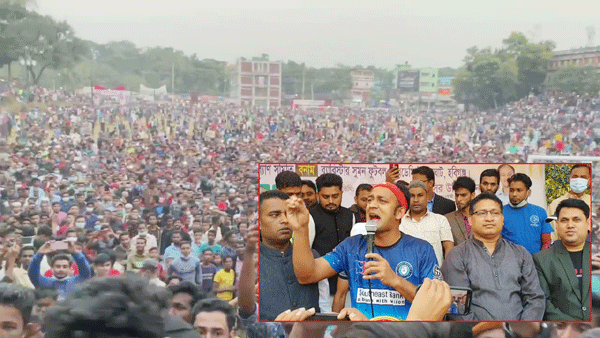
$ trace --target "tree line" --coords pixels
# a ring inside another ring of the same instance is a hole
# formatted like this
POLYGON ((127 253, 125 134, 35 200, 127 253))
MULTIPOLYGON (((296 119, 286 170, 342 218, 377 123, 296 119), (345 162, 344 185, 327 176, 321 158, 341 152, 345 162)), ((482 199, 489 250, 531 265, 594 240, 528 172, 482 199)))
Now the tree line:
MULTIPOLYGON (((101 44, 78 38, 70 25, 66 21, 58 22, 49 16, 43 16, 25 7, 33 0, 0 0, 0 66, 3 76, 28 79, 27 83, 72 90, 96 84, 108 87, 124 86, 128 89, 136 91, 141 84, 154 89, 166 84, 169 92, 184 93, 194 90, 206 95, 230 96, 232 76, 236 67, 215 59, 201 59, 197 54, 189 55, 169 47, 140 48, 130 41, 117 41, 101 44), (170 85, 174 69, 174 88, 170 85)), ((582 94, 599 93, 600 81, 595 67, 588 65, 567 66, 552 74, 547 67, 556 46, 552 41, 531 42, 521 33, 515 32, 502 42, 502 48, 479 48, 475 46, 467 49, 463 64, 459 69, 443 68, 439 70, 439 77, 455 77, 452 84, 455 99, 459 102, 475 105, 483 109, 497 107, 529 95, 551 90, 582 94)), ((351 71, 355 69, 367 69, 373 71, 375 76, 375 85, 371 92, 371 101, 388 100, 395 97, 394 79, 396 71, 371 66, 351 66, 339 64, 334 67, 315 68, 289 60, 282 64, 283 95, 288 98, 296 97, 309 99, 314 98, 349 99, 352 86, 351 71)))
POLYGON ((549 90, 570 94, 575 93, 580 95, 589 94, 597 95, 600 89, 600 79, 593 65, 570 65, 562 68, 555 72, 549 71, 549 62, 552 58, 556 44, 552 41, 541 41, 536 43, 528 40, 523 33, 513 32, 508 38, 503 40, 502 48, 492 49, 491 47, 480 49, 475 46, 468 49, 462 65, 459 69, 453 83, 454 94, 458 102, 474 105, 484 109, 489 108, 495 108, 525 97, 531 94, 537 95, 549 90))

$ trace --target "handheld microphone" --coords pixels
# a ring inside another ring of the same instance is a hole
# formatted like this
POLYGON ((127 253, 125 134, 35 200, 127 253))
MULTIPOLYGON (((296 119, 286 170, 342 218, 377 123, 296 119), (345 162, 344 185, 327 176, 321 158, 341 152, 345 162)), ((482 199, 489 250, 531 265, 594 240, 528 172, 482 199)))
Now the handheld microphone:
POLYGON ((365 227, 367 232, 367 235, 368 253, 373 253, 374 249, 374 237, 377 229, 377 225, 376 221, 371 220, 366 223, 365 227))
MULTIPOLYGON (((371 220, 366 223, 365 227, 367 232, 367 237, 368 253, 373 253, 374 249, 374 239, 377 228, 377 222, 373 220, 371 220)), ((371 303, 371 308, 372 318, 375 318, 374 313, 373 302, 371 286, 371 280, 368 281, 369 285, 369 296, 371 303)))

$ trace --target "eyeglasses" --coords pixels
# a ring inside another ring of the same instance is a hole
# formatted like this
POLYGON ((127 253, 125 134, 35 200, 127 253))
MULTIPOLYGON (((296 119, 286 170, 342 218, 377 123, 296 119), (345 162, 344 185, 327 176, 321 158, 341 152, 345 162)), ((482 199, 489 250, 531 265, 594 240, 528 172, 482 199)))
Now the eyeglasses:
POLYGON ((480 210, 475 212, 472 214, 478 217, 483 217, 487 216, 488 213, 492 215, 492 217, 496 218, 502 216, 502 212, 498 210, 480 210))

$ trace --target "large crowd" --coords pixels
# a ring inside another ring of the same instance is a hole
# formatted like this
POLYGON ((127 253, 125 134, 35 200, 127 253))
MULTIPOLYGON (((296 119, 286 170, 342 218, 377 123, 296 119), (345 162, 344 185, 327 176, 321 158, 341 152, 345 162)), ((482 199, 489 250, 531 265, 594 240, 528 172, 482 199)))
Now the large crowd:
MULTIPOLYGON (((31 323, 39 323, 36 334, 59 332, 44 315, 60 316, 60 312, 105 288, 105 277, 134 288, 142 281, 127 279, 129 275, 142 276, 146 282, 170 292, 132 295, 154 299, 144 306, 165 310, 158 316, 183 332, 192 327, 201 332, 238 328, 240 334, 260 337, 284 335, 284 326, 257 323, 258 273, 255 235, 258 222, 258 163, 329 162, 400 162, 413 163, 458 162, 523 163, 530 154, 597 156, 600 150, 594 139, 593 124, 599 99, 550 96, 528 98, 492 111, 476 113, 454 109, 406 110, 401 109, 321 108, 310 109, 242 107, 224 103, 144 102, 119 103, 107 100, 95 106, 88 96, 52 92, 40 87, 28 90, 14 89, 8 96, 31 106, 39 103, 49 110, 34 108, 13 113, 0 108, 0 227, 2 268, 0 274, 2 281, 35 290, 31 323), (219 322, 201 315, 215 308, 224 313, 223 327, 207 328, 204 323, 219 322), (172 323, 177 316, 182 322, 172 323)), ((592 176, 592 188, 599 186, 598 176, 592 176)), ((95 306, 106 306, 98 298, 95 306)), ((93 307, 88 315, 94 317, 93 307)))

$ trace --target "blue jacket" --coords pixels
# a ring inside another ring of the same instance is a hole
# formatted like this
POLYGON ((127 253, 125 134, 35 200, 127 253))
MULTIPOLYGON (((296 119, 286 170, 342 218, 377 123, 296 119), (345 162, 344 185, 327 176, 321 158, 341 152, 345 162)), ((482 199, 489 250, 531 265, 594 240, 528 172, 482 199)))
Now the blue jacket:
POLYGON ((94 229, 94 227, 95 223, 98 219, 97 215, 94 212, 86 221, 85 229, 94 229))
POLYGON ((65 278, 66 279, 59 280, 54 277, 44 277, 40 272, 40 265, 43 257, 44 256, 36 252, 29 266, 28 273, 30 279, 33 285, 37 288, 53 288, 57 289, 60 299, 64 298, 65 294, 74 289, 77 284, 91 277, 90 267, 84 255, 80 253, 73 254, 73 258, 77 265, 79 270, 79 275, 65 278))

